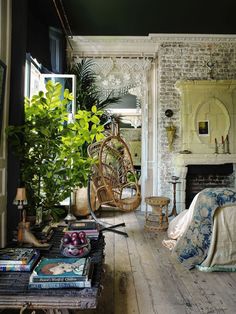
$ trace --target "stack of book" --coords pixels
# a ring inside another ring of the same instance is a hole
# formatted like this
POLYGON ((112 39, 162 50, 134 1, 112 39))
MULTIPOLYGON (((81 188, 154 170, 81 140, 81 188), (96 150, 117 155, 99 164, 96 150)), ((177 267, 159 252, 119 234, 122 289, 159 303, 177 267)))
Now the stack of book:
POLYGON ((91 280, 93 269, 93 265, 89 257, 85 258, 68 258, 42 258, 36 266, 30 276, 29 283, 29 289, 45 289, 78 288, 84 288, 91 287, 91 280))
POLYGON ((35 265, 39 258, 40 254, 41 253, 37 250, 32 248, 3 248, 5 249, 0 249, 0 271, 31 271, 35 265))
POLYGON ((79 231, 77 232, 84 231, 87 237, 91 239, 98 239, 99 233, 99 225, 93 220, 81 220, 73 222, 68 226, 68 229, 64 231, 68 232, 79 231))

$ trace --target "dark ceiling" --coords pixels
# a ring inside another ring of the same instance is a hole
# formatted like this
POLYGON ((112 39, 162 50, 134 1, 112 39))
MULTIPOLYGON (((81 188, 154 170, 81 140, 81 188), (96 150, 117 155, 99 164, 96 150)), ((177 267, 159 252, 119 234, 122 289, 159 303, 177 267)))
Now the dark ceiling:
POLYGON ((177 33, 222 34, 236 34, 236 0, 225 0, 220 2, 216 0, 123 0, 29 0, 31 9, 38 14, 52 26, 58 26, 60 23, 55 7, 55 2, 59 10, 63 16, 62 2, 73 35, 111 35, 134 36, 146 36, 150 33, 177 33))

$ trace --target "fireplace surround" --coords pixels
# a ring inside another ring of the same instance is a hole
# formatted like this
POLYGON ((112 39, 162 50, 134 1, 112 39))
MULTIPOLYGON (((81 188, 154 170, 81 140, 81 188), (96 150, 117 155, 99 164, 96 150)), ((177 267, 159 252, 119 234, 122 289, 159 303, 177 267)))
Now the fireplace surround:
POLYGON ((236 80, 187 80, 185 81, 177 81, 175 85, 181 96, 181 124, 180 128, 181 150, 173 157, 174 174, 180 178, 176 193, 177 211, 179 212, 189 207, 192 196, 186 198, 186 190, 189 190, 189 186, 193 182, 187 182, 188 169, 191 165, 202 166, 205 170, 207 167, 213 169, 215 165, 222 168, 224 179, 221 176, 221 182, 217 182, 216 178, 211 177, 212 182, 208 182, 210 178, 206 178, 206 182, 202 185, 202 189, 206 186, 211 187, 219 187, 225 184, 235 188, 235 180, 234 176, 236 165, 236 142, 234 136, 236 129, 236 80), (227 164, 232 164, 231 177, 226 181, 226 176, 228 175, 227 164))
MULTIPOLYGON (((179 212, 187 208, 186 205, 186 189, 187 177, 188 169, 189 165, 219 165, 217 166, 223 165, 232 164, 233 171, 230 184, 232 185, 230 186, 236 188, 236 181, 234 176, 236 167, 236 154, 183 154, 179 153, 174 159, 175 175, 179 177, 180 182, 177 186, 176 199, 176 203, 177 211, 179 212), (233 176, 233 182, 231 181, 233 176)), ((228 174, 228 171, 225 170, 225 174, 228 174)))

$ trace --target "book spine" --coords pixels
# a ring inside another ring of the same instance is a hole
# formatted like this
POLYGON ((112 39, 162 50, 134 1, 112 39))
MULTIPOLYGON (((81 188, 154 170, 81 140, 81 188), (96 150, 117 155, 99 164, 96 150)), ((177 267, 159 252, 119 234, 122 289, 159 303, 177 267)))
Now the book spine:
POLYGON ((27 261, 25 260, 0 260, 0 265, 27 265, 27 261))
POLYGON ((32 269, 32 265, 27 264, 25 265, 19 265, 9 264, 7 265, 0 265, 0 270, 1 272, 16 271, 30 271, 32 269))
POLYGON ((71 282, 84 281, 88 280, 88 276, 80 277, 76 276, 78 277, 55 277, 32 277, 32 282, 43 283, 51 282, 56 283, 71 282))
POLYGON ((87 281, 68 282, 45 282, 39 283, 33 282, 29 282, 28 287, 31 289, 52 289, 71 288, 90 288, 91 286, 91 280, 89 280, 87 281))
POLYGON ((33 267, 36 263, 40 255, 40 253, 39 252, 34 255, 32 259, 28 264, 1 264, 0 267, 0 272, 14 271, 18 271, 22 272, 27 271, 31 271, 33 267))

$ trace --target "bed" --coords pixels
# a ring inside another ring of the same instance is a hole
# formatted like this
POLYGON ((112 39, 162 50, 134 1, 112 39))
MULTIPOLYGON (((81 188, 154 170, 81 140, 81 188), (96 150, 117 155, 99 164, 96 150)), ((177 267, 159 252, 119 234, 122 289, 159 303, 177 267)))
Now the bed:
POLYGON ((208 188, 197 194, 193 200, 188 210, 184 210, 170 222, 167 232, 169 240, 163 240, 163 245, 171 249, 172 253, 186 268, 191 269, 195 267, 202 271, 236 271, 236 190, 228 188, 208 188))

